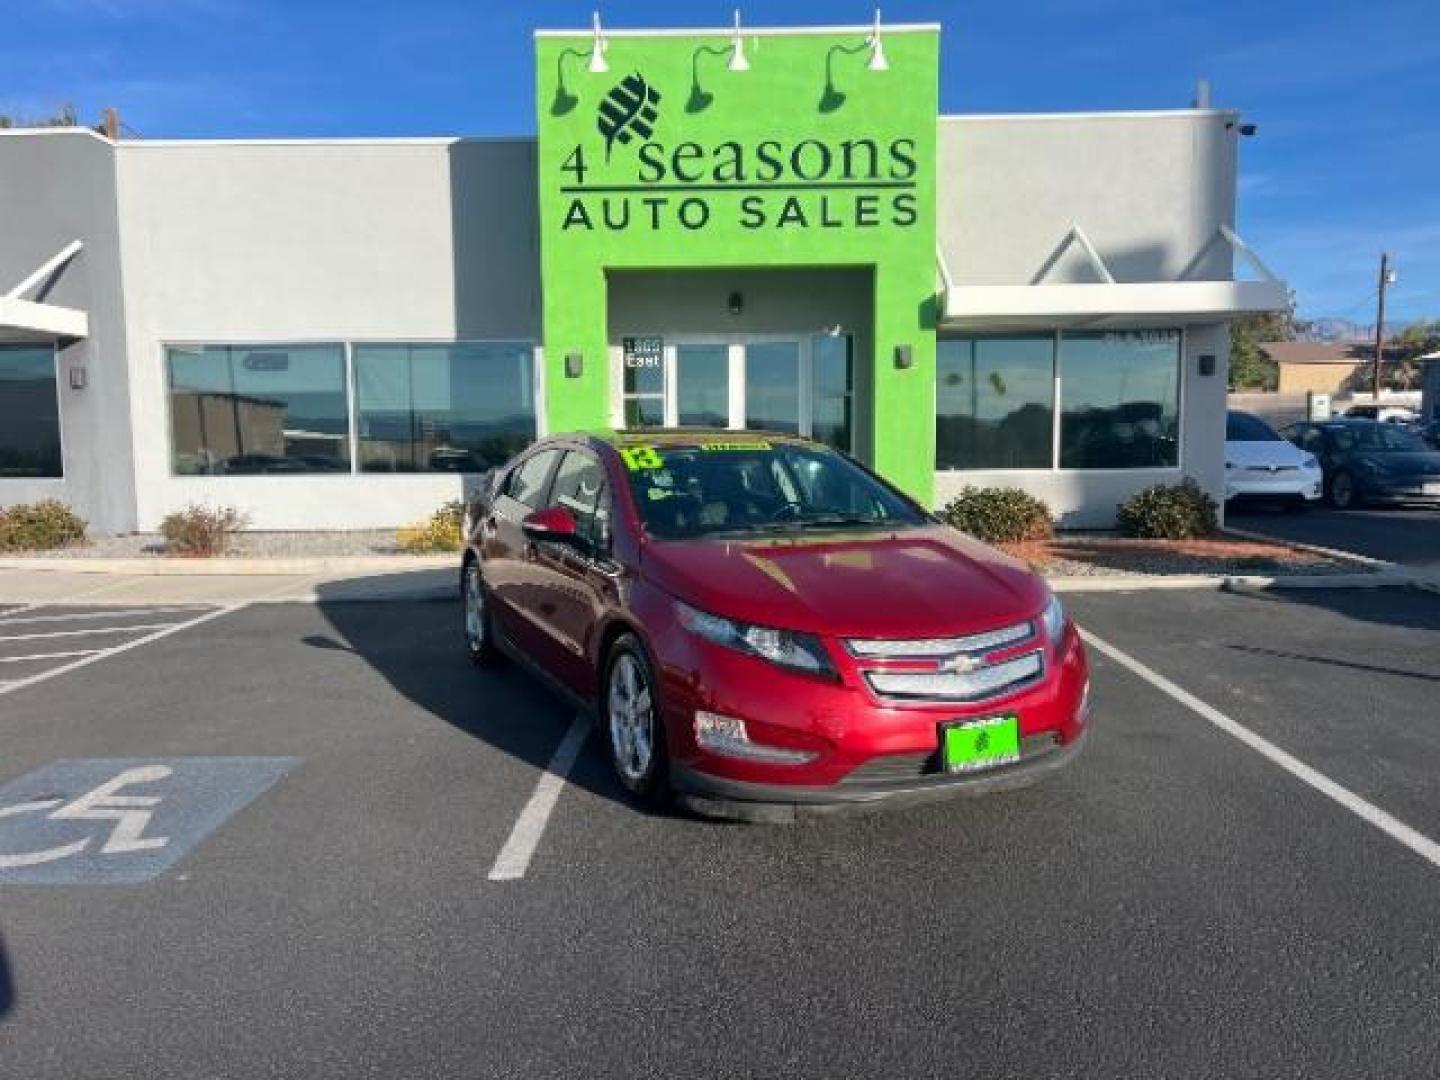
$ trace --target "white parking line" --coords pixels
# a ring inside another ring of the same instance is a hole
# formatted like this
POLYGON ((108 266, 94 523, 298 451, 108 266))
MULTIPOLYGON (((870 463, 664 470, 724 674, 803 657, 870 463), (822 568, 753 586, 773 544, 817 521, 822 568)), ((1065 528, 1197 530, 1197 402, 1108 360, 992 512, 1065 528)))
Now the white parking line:
POLYGON ((1136 659, 1084 629, 1079 632, 1088 644, 1162 691, 1221 730, 1248 746, 1301 781, 1323 794, 1436 866, 1440 868, 1440 844, 1415 830, 1196 697, 1136 659))
POLYGON ((548 822, 589 730, 589 725, 583 716, 577 715, 553 755, 529 800, 521 812, 506 843, 497 857, 488 875, 490 881, 510 881, 523 877, 543 835, 548 822))
POLYGON ((170 625, 165 628, 108 649, 97 651, 56 667, 19 680, 0 685, 0 696, 7 694, 84 667, 104 659, 139 647, 238 610, 247 605, 243 602, 217 607, 193 619, 170 625))
POLYGON ((172 622, 138 624, 114 627, 103 627, 13 635, 0 635, 0 642, 44 639, 123 632, 127 631, 160 629, 176 624, 172 622))
POLYGON ((0 657, 0 663, 12 663, 82 656, 86 656, 96 653, 106 651, 102 649, 90 649, 88 650, 74 650, 51 653, 31 654, 15 656, 0 657))
MULTIPOLYGON (((71 614, 62 614, 14 617, 12 612, 0 613, 0 625, 60 622, 76 620, 101 619, 142 615, 165 614, 200 614, 212 610, 212 604, 177 607, 159 606, 148 608, 117 608, 109 610, 71 614)), ((60 604, 37 604, 15 609, 15 611, 26 611, 45 606, 67 606, 60 604)))

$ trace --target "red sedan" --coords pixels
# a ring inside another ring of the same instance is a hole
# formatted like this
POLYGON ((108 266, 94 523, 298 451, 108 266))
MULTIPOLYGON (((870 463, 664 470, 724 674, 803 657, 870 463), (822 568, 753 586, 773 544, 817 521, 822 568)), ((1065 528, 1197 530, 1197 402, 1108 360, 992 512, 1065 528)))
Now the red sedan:
POLYGON ((507 655, 542 676, 598 720, 618 779, 637 796, 658 799, 673 793, 698 812, 749 819, 792 818, 798 812, 1012 786, 1073 758, 1088 728, 1089 673, 1082 644, 1059 602, 1029 568, 939 522, 910 499, 847 457, 803 439, 765 433, 686 430, 555 436, 540 441, 497 473, 488 497, 471 510, 462 573, 466 643, 477 664, 507 655))

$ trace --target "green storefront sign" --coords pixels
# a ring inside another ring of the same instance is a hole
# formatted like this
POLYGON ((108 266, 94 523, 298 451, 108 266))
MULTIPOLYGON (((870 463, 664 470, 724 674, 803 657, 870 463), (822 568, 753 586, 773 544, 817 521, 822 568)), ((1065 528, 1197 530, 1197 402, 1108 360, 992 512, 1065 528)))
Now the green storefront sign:
POLYGON ((603 52, 606 71, 591 71, 591 34, 537 35, 538 170, 548 421, 554 431, 608 426, 612 405, 607 328, 608 270, 742 268, 866 268, 873 272, 873 355, 857 358, 871 368, 868 409, 875 467, 924 501, 931 496, 934 460, 935 178, 939 42, 936 28, 884 28, 885 70, 871 70, 865 31, 745 33, 746 70, 731 70, 729 35, 611 35, 603 52), (581 356, 578 375, 567 361, 581 356))

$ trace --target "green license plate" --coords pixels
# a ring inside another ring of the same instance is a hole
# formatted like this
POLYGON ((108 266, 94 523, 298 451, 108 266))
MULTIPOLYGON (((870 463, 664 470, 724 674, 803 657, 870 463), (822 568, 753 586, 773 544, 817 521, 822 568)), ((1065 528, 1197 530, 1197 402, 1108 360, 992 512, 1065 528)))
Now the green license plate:
POLYGON ((941 727, 941 755, 945 770, 952 773, 979 770, 1016 761, 1020 758, 1020 740, 1018 715, 1013 714, 972 720, 958 721, 941 727))

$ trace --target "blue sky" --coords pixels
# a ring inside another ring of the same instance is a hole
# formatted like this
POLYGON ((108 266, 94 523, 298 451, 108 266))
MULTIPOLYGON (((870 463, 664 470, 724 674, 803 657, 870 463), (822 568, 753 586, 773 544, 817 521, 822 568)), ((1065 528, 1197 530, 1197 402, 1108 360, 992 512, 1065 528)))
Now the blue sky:
MULTIPOLYGON (((980 0, 969 3, 885 3, 885 19, 944 22, 941 108, 948 112, 1163 108, 1189 105, 1197 75, 1211 78, 1217 105, 1240 107, 1260 131, 1242 147, 1239 231, 1297 290, 1302 313, 1373 321, 1376 263, 1380 249, 1392 251, 1401 278, 1390 300, 1395 321, 1440 316, 1440 0, 980 0)), ((474 0, 10 0, 0 45, 0 110, 33 113, 73 101, 87 120, 114 103, 128 125, 143 136, 306 136, 527 133, 534 130, 530 30, 586 25, 592 4, 474 0)), ((726 24, 734 4, 615 0, 600 7, 608 25, 726 24)), ((742 7, 751 24, 869 22, 873 8, 848 0, 757 0, 742 7)))

